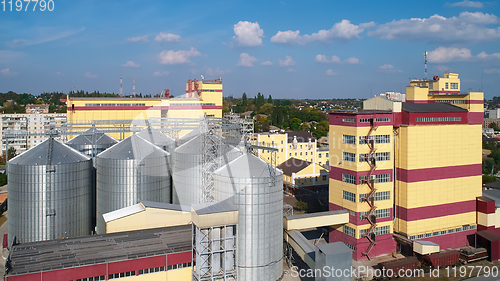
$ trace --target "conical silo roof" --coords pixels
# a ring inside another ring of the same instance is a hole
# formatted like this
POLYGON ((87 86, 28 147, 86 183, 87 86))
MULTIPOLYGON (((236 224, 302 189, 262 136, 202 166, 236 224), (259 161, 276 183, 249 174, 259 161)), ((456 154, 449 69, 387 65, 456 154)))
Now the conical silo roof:
MULTIPOLYGON (((194 154, 201 154, 202 152, 202 148, 203 148, 202 144, 204 140, 204 135, 202 134, 198 134, 198 135, 183 144, 177 148, 176 149, 175 151, 179 153, 194 154)), ((214 135, 215 138, 221 138, 222 140, 222 137, 218 135, 214 135)))
POLYGON ((180 141, 184 141, 185 142, 192 139, 201 134, 199 130, 198 129, 194 129, 187 132, 187 133, 178 138, 180 141))
POLYGON ((137 135, 146 140, 158 146, 169 146, 167 147, 175 146, 175 140, 160 131, 156 129, 145 129, 137 133, 137 135))
POLYGON ((91 128, 86 131, 68 141, 67 144, 76 145, 92 145, 94 144, 92 138, 93 134, 95 137, 95 145, 108 144, 115 144, 119 142, 114 138, 95 128, 91 128))
MULTIPOLYGON (((266 178, 271 177, 270 170, 270 164, 261 159, 253 154, 245 153, 224 166, 223 166, 214 172, 215 174, 227 177, 244 178, 250 178, 254 177, 259 178, 266 178)), ((278 169, 277 171, 276 169, 277 175, 281 174, 278 169)))
POLYGON ((90 158, 74 149, 50 137, 46 140, 9 161, 10 164, 24 165, 28 166, 45 165, 55 165, 73 163, 85 161, 89 160, 90 158))
POLYGON ((159 148, 153 144, 135 134, 134 134, 125 139, 99 154, 97 157, 101 158, 126 160, 127 159, 136 159, 141 160, 147 158, 155 158, 162 157, 169 154, 169 153, 159 148))

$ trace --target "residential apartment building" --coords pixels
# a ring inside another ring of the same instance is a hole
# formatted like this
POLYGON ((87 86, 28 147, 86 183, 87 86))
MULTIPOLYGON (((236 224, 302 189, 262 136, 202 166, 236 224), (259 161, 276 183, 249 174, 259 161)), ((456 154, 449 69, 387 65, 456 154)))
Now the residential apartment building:
POLYGON ((27 137, 9 138, 9 148, 13 146, 18 154, 31 148, 44 141, 48 137, 43 135, 49 132, 51 128, 57 128, 66 123, 66 113, 49 113, 45 114, 35 113, 33 114, 1 114, 0 120, 1 124, 0 135, 2 142, 2 148, 3 153, 6 149, 6 141, 5 134, 11 132, 28 131, 35 134, 40 134, 27 137))
POLYGON ((297 192, 296 187, 302 187, 316 190, 319 188, 325 187, 325 191, 329 183, 328 179, 329 171, 325 167, 321 166, 316 163, 306 161, 298 159, 292 157, 286 161, 277 166, 277 168, 283 170, 283 178, 284 184, 288 186, 288 190, 294 193, 297 192))
POLYGON ((435 77, 431 80, 412 80, 406 91, 407 102, 400 102, 378 97, 365 101, 363 110, 358 112, 330 112, 330 210, 347 209, 351 215, 348 225, 332 228, 330 242, 342 241, 354 249, 353 258, 359 260, 390 253, 396 250, 396 242, 403 248, 409 248, 415 240, 430 241, 440 245, 442 249, 459 247, 468 245, 476 231, 476 197, 481 196, 482 181, 481 146, 483 115, 483 92, 460 92, 460 81, 457 74, 445 73, 444 78, 435 77))

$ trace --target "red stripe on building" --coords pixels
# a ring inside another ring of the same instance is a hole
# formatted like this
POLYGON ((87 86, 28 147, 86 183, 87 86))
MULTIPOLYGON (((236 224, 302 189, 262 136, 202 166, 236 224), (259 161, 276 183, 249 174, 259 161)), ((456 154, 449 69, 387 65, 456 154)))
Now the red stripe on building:
POLYGON ((431 168, 415 169, 408 170, 401 168, 396 168, 397 180, 408 183, 427 181, 454 178, 466 177, 482 175, 482 164, 480 163, 478 164, 463 165, 440 167, 431 168))
POLYGON ((174 106, 176 105, 167 107, 167 109, 174 110, 185 110, 202 109, 222 109, 222 106, 206 106, 202 105, 198 106, 174 106))
POLYGON ((438 125, 457 124, 468 124, 468 112, 448 112, 426 113, 414 113, 403 111, 402 116, 402 124, 411 125, 435 125, 440 124, 438 125), (444 117, 460 117, 460 121, 443 121, 421 122, 422 121, 417 122, 417 118, 441 118, 444 117))
MULTIPOLYGON (((365 225, 370 223, 366 220, 361 220, 360 217, 360 212, 354 212, 355 214, 353 217, 350 212, 349 217, 349 223, 356 225, 365 225)), ((392 221, 393 217, 393 208, 390 208, 390 216, 385 218, 377 218, 377 223, 379 223, 388 221, 392 221)), ((330 211, 341 210, 349 210, 347 209, 332 203, 329 203, 329 209, 330 211)))
POLYGON ((173 265, 185 263, 192 262, 192 252, 190 251, 188 252, 177 253, 169 254, 167 256, 167 264, 168 266, 173 265))
POLYGON ((478 223, 477 227, 477 231, 481 231, 491 229, 495 229, 495 226, 489 226, 479 225, 478 223))
MULTIPOLYGON (((23 275, 13 276, 4 277, 4 280, 7 281, 41 281, 42 279, 42 273, 38 272, 40 273, 27 274, 23 275)), ((67 279, 70 280, 72 279, 67 279)))
POLYGON ((461 94, 459 90, 451 91, 453 90, 439 90, 441 91, 437 90, 439 91, 429 91, 429 94, 444 94, 461 95, 468 95, 466 94, 461 94))
POLYGON ((467 103, 470 104, 484 104, 484 100, 467 100, 467 103))
POLYGON ((108 263, 108 274, 112 274, 144 269, 159 267, 165 266, 166 262, 166 258, 165 254, 160 256, 149 257, 130 260, 116 262, 108 263))
POLYGON ((407 103, 429 103, 429 100, 406 100, 407 103))
POLYGON ((371 126, 370 122, 361 122, 358 120, 369 118, 369 119, 376 118, 390 118, 390 122, 374 122, 374 126, 393 126, 393 113, 383 113, 367 114, 345 113, 330 112, 329 117, 329 125, 337 125, 353 127, 367 127, 371 126), (355 118, 355 123, 349 122, 343 122, 343 118, 355 118))
POLYGON ((470 245, 474 246, 474 237, 476 232, 476 228, 472 230, 462 231, 448 234, 425 238, 419 239, 417 240, 429 241, 435 243, 439 245, 441 249, 455 248, 462 247, 470 245))
POLYGON ((477 196, 476 202, 477 200, 477 212, 482 213, 488 214, 495 213, 495 209, 496 209, 495 205, 495 201, 489 198, 482 196, 478 197, 477 196))
MULTIPOLYGON (((356 183, 358 185, 360 184, 359 177, 362 176, 367 176, 369 172, 370 171, 358 171, 358 172, 338 167, 330 166, 329 174, 329 178, 334 179, 340 181, 342 181, 342 175, 343 173, 356 176, 355 177, 356 183)), ((390 174, 391 183, 393 180, 393 170, 391 169, 386 169, 382 170, 375 170, 371 175, 390 174)))
POLYGON ((473 125, 482 125, 484 121, 484 113, 482 112, 470 112, 468 113, 468 117, 469 121, 468 124, 473 125))
POLYGON ((461 214, 476 211, 476 200, 470 200, 468 201, 456 202, 452 203, 422 207, 412 208, 408 209, 401 206, 396 206, 397 210, 396 214, 397 218, 401 219, 405 221, 412 221, 428 219, 446 216, 461 214))
MULTIPOLYGON (((352 246, 356 247, 356 251, 353 252, 353 259, 360 260, 367 259, 367 257, 362 255, 362 254, 368 247, 370 243, 366 238, 357 239, 342 232, 338 230, 332 230, 329 235, 329 243, 338 242, 344 242, 352 246)), ((369 254, 371 258, 383 255, 389 254, 396 251, 396 243, 393 238, 392 233, 388 234, 378 235, 377 234, 376 239, 377 244, 373 247, 369 254)))
POLYGON ((82 111, 99 110, 146 110, 152 107, 153 106, 80 106, 76 107, 75 105, 74 109, 72 108, 68 108, 68 110, 78 110, 82 111))
MULTIPOLYGON (((92 277, 103 276, 108 277, 106 270, 106 264, 98 264, 96 265, 84 266, 58 270, 50 271, 43 272, 43 280, 74 280, 92 277)), ((133 269, 122 271, 123 272, 128 271, 132 271, 133 269)))

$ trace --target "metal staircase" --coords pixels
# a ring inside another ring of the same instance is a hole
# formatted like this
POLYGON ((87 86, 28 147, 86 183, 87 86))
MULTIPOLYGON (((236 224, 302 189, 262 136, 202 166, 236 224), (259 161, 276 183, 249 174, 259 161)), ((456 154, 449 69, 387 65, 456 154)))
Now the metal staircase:
POLYGON ((378 128, 374 126, 374 119, 370 119, 370 129, 367 135, 364 139, 370 150, 366 157, 362 159, 367 162, 370 167, 368 174, 366 179, 362 180, 363 183, 367 184, 371 191, 366 195, 368 196, 362 198, 367 202, 370 207, 370 209, 366 215, 363 215, 370 224, 370 227, 365 235, 365 236, 370 243, 366 251, 362 252, 362 255, 366 256, 370 260, 369 254, 372 249, 376 244, 375 237, 376 221, 376 217, 374 213, 377 207, 375 206, 374 199, 374 195, 376 191, 375 185, 374 185, 376 177, 373 173, 377 167, 375 157, 373 156, 376 150, 375 145, 374 138, 371 138, 371 134, 378 128))

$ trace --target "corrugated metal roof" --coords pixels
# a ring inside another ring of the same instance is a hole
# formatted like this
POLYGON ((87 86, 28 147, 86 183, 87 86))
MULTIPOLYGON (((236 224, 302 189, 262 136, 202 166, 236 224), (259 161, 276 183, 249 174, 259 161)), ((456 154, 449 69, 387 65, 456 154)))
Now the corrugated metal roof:
POLYGON ((174 145, 176 141, 172 138, 166 135, 160 131, 155 129, 145 129, 136 134, 146 140, 156 145, 174 145))
POLYGON ((200 131, 198 129, 194 129, 189 131, 185 134, 180 137, 179 136, 179 140, 188 140, 193 138, 199 135, 200 135, 200 131))
POLYGON ((89 145, 93 145, 93 135, 95 138, 95 143, 96 145, 105 144, 113 144, 118 143, 118 140, 106 134, 95 128, 91 128, 77 136, 73 138, 67 142, 68 144, 89 145))
POLYGON ((451 104, 445 103, 402 103, 402 110, 407 112, 414 113, 427 113, 448 112, 467 112, 467 110, 457 106, 451 104))
POLYGON ((137 204, 120 209, 107 213, 106 213, 102 215, 104 219, 105 222, 108 222, 121 218, 134 214, 141 212, 145 210, 145 209, 140 203, 138 204, 137 204))
POLYGON ((288 216, 286 216, 287 221, 288 220, 300 219, 307 218, 318 217, 334 215, 346 213, 348 213, 348 211, 344 209, 344 210, 329 211, 312 213, 296 215, 288 216))
MULTIPOLYGON (((271 166, 263 160, 257 157, 252 154, 245 153, 229 163, 215 171, 214 173, 223 176, 240 178, 265 177, 267 178, 270 177, 270 170, 271 166)), ((281 171, 277 169, 275 174, 280 177, 281 171)))
POLYGON ((154 158, 163 157, 170 154, 168 152, 164 151, 153 144, 135 134, 133 134, 127 138, 122 141, 99 154, 96 156, 100 158, 115 159, 125 160, 128 159, 136 159, 141 160, 147 158, 154 158))
POLYGON ((346 252, 350 253, 353 251, 342 242, 333 242, 335 243, 331 243, 316 245, 321 251, 327 255, 335 255, 341 253, 346 253, 346 252))
MULTIPOLYGON (((201 154, 202 152, 203 147, 204 135, 200 134, 178 147, 174 150, 178 153, 195 154, 201 154)), ((223 153, 227 153, 227 152, 236 150, 238 149, 230 145, 224 144, 222 144, 223 153)), ((215 135, 216 139, 217 138, 223 139, 224 138, 218 135, 215 135)))
POLYGON ((190 206, 180 205, 165 203, 156 202, 148 201, 141 201, 141 203, 144 207, 149 208, 163 209, 170 210, 182 211, 186 212, 190 212, 191 211, 190 206))
POLYGON ((441 246, 440 245, 430 241, 416 240, 413 242, 423 245, 437 246, 441 246))
POLYGON ((66 268, 81 267, 86 265, 101 264, 110 262, 132 260, 143 257, 164 255, 173 253, 190 252, 192 248, 192 226, 188 225, 178 226, 123 232, 74 238, 25 243, 14 246, 11 251, 11 271, 4 276, 11 276, 44 271, 56 270, 66 268))
POLYGON ((43 165, 55 165, 73 163, 85 161, 88 161, 90 158, 74 149, 50 137, 46 140, 9 161, 10 164, 24 165, 28 166, 43 165), (50 157, 50 164, 49 161, 49 155, 50 157))
POLYGON ((225 200, 220 202, 214 203, 210 203, 212 202, 193 204, 192 206, 193 210, 199 215, 210 214, 227 212, 231 212, 236 211, 238 210, 235 205, 231 202, 227 200, 225 200))

